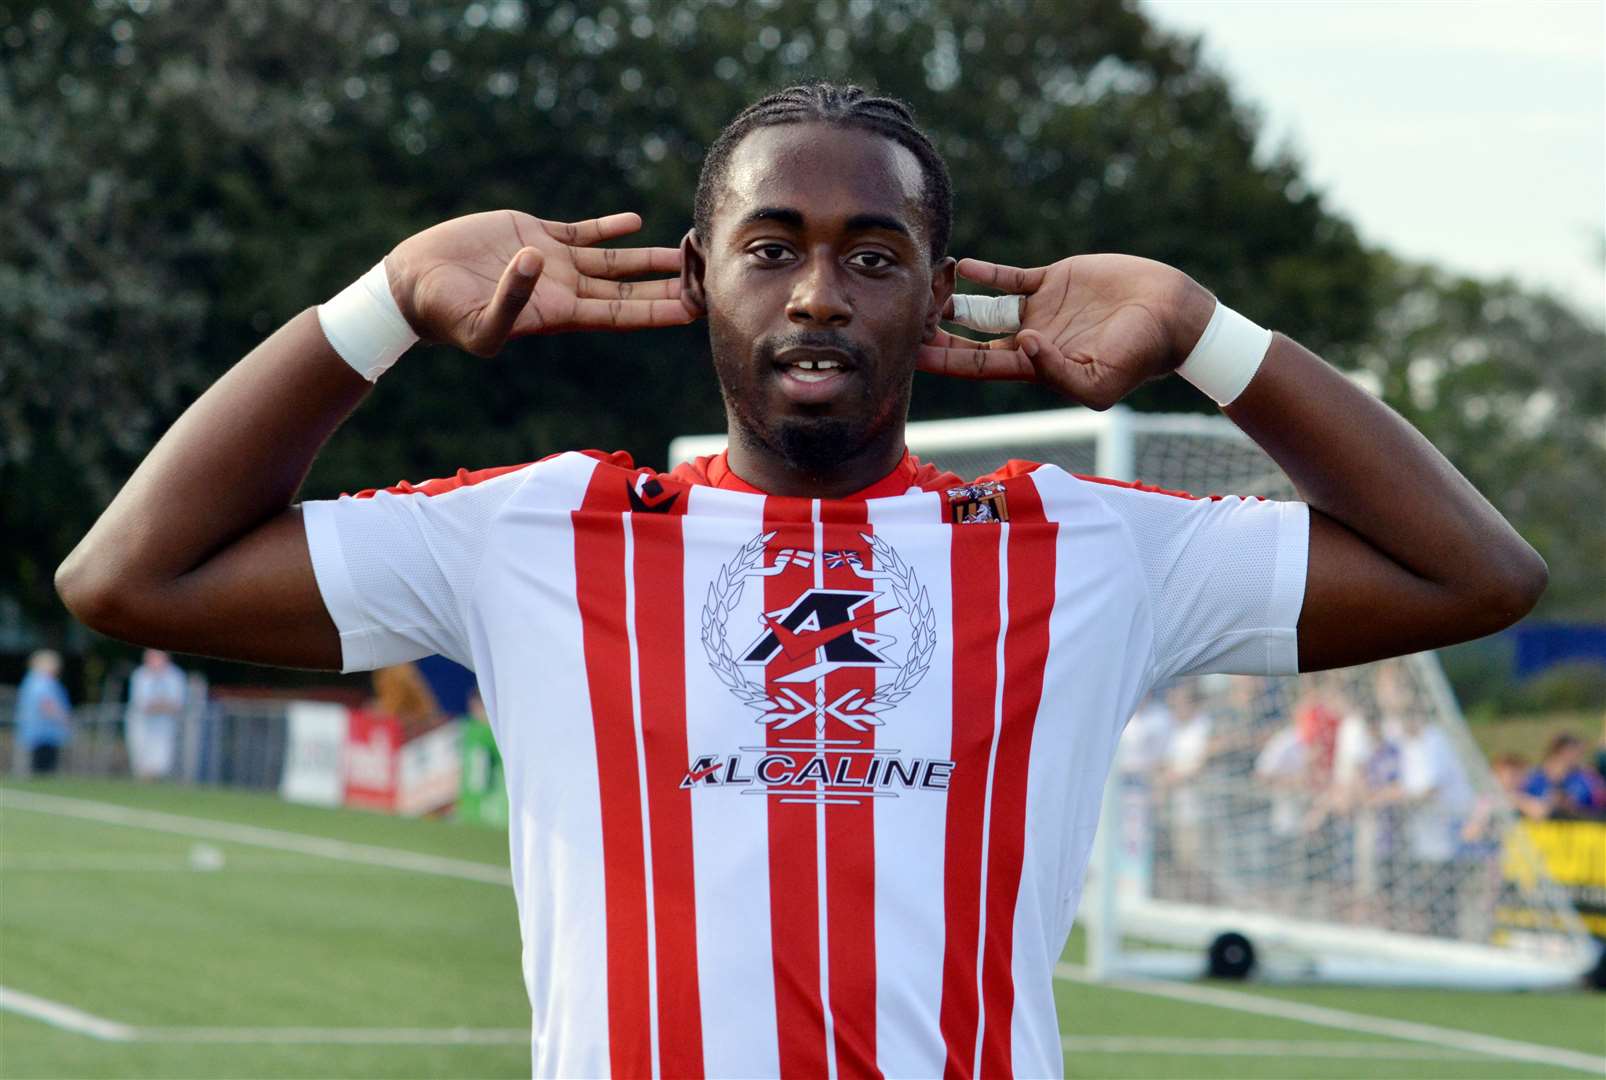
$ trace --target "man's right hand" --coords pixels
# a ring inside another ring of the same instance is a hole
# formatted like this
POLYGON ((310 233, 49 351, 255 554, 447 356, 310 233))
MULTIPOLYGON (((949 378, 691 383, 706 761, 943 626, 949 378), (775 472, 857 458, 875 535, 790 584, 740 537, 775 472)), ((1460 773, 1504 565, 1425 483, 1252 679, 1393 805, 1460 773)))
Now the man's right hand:
POLYGON ((518 211, 500 210, 462 216, 423 230, 399 244, 384 260, 391 291, 402 313, 421 339, 451 344, 480 356, 494 355, 511 337, 576 330, 628 330, 681 325, 694 320, 695 312, 680 301, 680 250, 672 247, 602 248, 593 245, 634 233, 642 226, 637 213, 619 213, 575 223, 548 221, 518 211), (623 280, 652 274, 675 275, 644 281, 623 280))
MULTIPOLYGON (((57 590, 84 624, 108 635, 150 646, 256 662, 326 668, 342 666, 342 643, 316 582, 300 510, 291 503, 316 453, 372 386, 334 351, 311 307, 284 325, 221 378, 173 425, 56 574, 57 590)), ((386 259, 387 280, 402 313, 420 336, 483 355, 494 354, 512 336, 568 330, 645 328, 690 323, 695 314, 681 304, 678 276, 630 282, 646 275, 679 275, 678 248, 603 248, 594 246, 639 230, 640 218, 628 212, 568 225, 506 210, 459 217, 421 232, 398 245, 386 259)))

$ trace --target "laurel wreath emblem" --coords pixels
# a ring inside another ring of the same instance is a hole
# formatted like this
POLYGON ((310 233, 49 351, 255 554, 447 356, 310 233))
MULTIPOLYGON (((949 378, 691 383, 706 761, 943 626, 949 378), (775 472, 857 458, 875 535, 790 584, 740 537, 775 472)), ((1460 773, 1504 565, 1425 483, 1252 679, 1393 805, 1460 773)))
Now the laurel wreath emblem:
MULTIPOLYGON (((860 571, 860 575, 888 582, 900 608, 907 613, 912 630, 910 643, 896 676, 867 696, 860 694, 838 704, 840 709, 867 724, 881 725, 879 714, 903 701, 928 672, 936 645, 935 615, 927 592, 914 570, 882 537, 860 533, 874 555, 874 571, 860 571)), ((767 543, 776 535, 773 530, 753 537, 724 565, 709 586, 702 614, 701 638, 711 669, 729 691, 746 705, 760 711, 759 723, 773 722, 793 714, 797 705, 770 694, 761 681, 751 680, 740 670, 728 645, 726 631, 730 615, 741 600, 748 578, 761 572, 767 543)))

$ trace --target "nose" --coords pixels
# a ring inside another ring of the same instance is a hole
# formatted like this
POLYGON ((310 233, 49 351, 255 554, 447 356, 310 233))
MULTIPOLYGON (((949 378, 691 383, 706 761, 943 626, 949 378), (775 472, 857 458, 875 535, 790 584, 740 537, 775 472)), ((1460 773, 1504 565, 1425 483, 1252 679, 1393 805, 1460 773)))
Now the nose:
POLYGON ((847 325, 852 319, 852 304, 844 286, 841 269, 829 253, 816 253, 807 261, 796 282, 787 305, 787 318, 797 325, 827 326, 838 327, 847 325))

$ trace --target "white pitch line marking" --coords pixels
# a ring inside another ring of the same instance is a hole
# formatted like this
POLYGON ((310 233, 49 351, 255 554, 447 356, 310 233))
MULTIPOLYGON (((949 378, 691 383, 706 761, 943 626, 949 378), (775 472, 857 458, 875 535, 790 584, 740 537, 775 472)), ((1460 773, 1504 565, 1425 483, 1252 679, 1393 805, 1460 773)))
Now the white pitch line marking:
POLYGON ((1128 979, 1097 983, 1083 966, 1061 963, 1055 966, 1056 978, 1093 985, 1106 985, 1128 991, 1291 1020, 1348 1031, 1361 1032, 1453 1049, 1473 1051, 1490 1056, 1575 1069, 1597 1076, 1606 1075, 1606 1057, 1560 1048, 1524 1042, 1463 1030, 1367 1015, 1323 1006, 1312 1005, 1197 984, 1128 979))
POLYGON ((66 1005, 0 985, 0 1010, 11 1011, 71 1032, 109 1041, 130 1041, 135 1034, 132 1027, 84 1012, 66 1005))
POLYGON ((171 1028, 135 1028, 135 1041, 156 1042, 210 1043, 392 1044, 473 1045, 501 1044, 520 1045, 529 1043, 529 1029, 489 1028, 328 1028, 291 1027, 277 1028, 175 1027, 171 1028))
POLYGON ((1061 1042, 1064 1050, 1082 1053, 1142 1053, 1192 1056, 1301 1057, 1320 1059, 1348 1058, 1390 1060, 1482 1060, 1485 1055, 1470 1051, 1461 1051, 1398 1043, 1193 1038, 1131 1036, 1063 1036, 1061 1042))
POLYGON ((400 870, 512 886, 510 870, 492 864, 412 852, 401 849, 353 843, 263 827, 215 821, 76 798, 0 789, 0 807, 76 818, 179 835, 218 840, 400 870))
POLYGON ((356 1028, 278 1027, 143 1027, 124 1024, 11 988, 0 986, 0 1010, 14 1012, 68 1031, 106 1041, 121 1042, 382 1044, 523 1044, 530 1037, 527 1029, 493 1028, 356 1028))

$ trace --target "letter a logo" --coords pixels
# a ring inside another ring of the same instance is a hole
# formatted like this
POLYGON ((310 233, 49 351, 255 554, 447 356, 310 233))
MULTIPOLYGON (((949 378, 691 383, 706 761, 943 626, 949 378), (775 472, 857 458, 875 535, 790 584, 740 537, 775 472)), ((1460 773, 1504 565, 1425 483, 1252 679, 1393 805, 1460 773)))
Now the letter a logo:
POLYGON ((765 631, 745 650, 738 664, 764 667, 777 682, 811 681, 839 668, 850 667, 898 667, 878 650, 894 641, 890 636, 873 633, 870 623, 899 609, 874 610, 874 601, 883 594, 809 588, 786 610, 761 615, 765 631))

